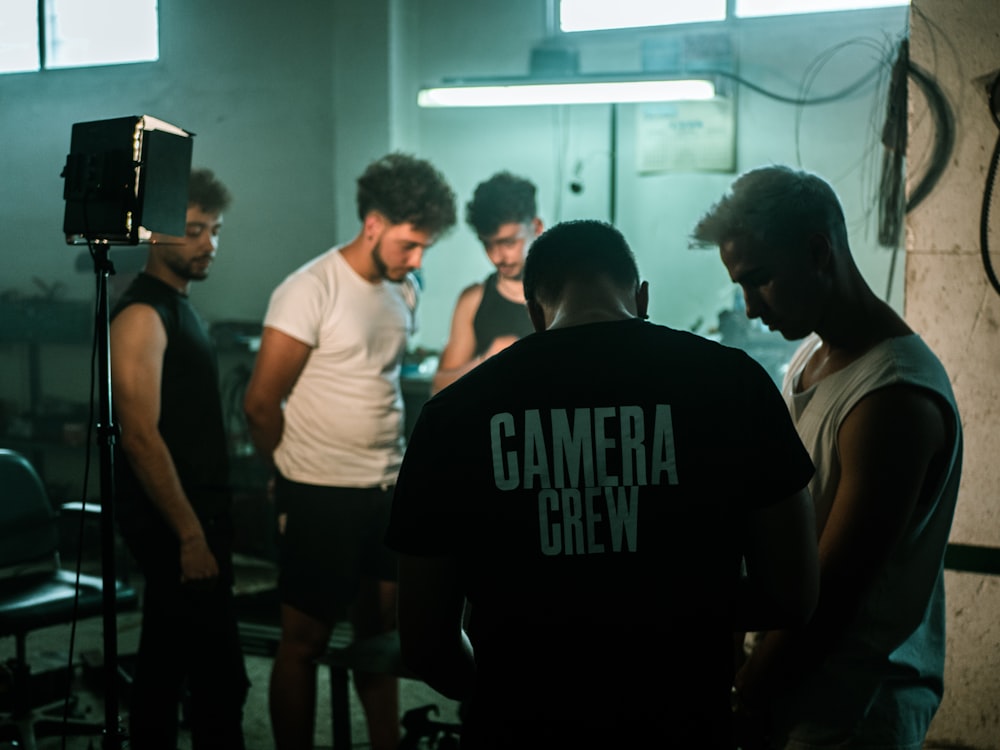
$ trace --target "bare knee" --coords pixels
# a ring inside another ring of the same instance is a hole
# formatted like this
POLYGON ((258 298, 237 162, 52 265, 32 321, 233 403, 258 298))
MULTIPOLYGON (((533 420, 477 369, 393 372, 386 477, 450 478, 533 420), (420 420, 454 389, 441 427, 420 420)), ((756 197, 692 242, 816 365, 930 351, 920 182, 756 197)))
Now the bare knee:
POLYGON ((281 634, 278 649, 278 657, 298 661, 313 661, 325 653, 332 629, 331 625, 310 616, 287 605, 282 605, 281 634))

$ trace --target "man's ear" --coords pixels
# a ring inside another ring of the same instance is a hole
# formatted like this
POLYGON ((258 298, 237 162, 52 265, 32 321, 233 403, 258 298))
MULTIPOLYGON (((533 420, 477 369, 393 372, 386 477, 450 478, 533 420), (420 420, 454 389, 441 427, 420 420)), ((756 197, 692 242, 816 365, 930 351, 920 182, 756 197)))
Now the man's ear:
POLYGON ((636 292, 635 299, 636 302, 637 316, 642 319, 648 319, 648 290, 649 288, 647 280, 640 283, 640 284, 636 292))
POLYGON ((533 229, 534 233, 534 238, 536 238, 542 234, 544 230, 544 225, 540 218, 534 217, 531 221, 531 225, 533 229))
POLYGON ((378 211, 369 211, 364 220, 363 227, 363 232, 366 239, 373 240, 381 234, 386 222, 385 218, 378 211))
POLYGON ((807 242, 807 246, 815 267, 821 270, 830 270, 832 266, 834 252, 831 241, 827 235, 818 232, 809 236, 807 242))
POLYGON ((547 327, 544 310, 535 300, 528 300, 526 304, 529 316, 535 331, 540 332, 546 330, 547 327))

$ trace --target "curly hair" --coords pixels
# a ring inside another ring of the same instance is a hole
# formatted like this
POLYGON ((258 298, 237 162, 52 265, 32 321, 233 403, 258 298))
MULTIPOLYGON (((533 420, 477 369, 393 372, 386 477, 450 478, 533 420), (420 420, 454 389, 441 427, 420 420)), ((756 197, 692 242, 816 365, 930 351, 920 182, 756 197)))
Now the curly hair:
POLYGON ((536 196, 536 186, 528 180, 505 171, 501 171, 478 185, 475 189, 472 200, 466 204, 466 222, 479 237, 486 237, 495 234, 501 225, 509 223, 526 223, 537 217, 536 196))
POLYGON ((189 182, 188 199, 189 205, 197 205, 205 212, 209 214, 219 214, 228 208, 231 202, 231 194, 224 184, 217 178, 211 170, 203 168, 196 168, 191 171, 189 182))
POLYGON ((700 219, 691 236, 692 246, 720 245, 730 239, 744 238, 753 242, 772 245, 798 239, 811 232, 823 232, 835 248, 848 249, 848 241, 845 219, 841 205, 832 187, 818 175, 781 165, 771 165, 750 170, 738 177, 732 184, 727 194, 700 219))
POLYGON ((382 214, 392 224, 408 223, 421 230, 438 236, 456 223, 455 195, 442 175, 429 162, 410 155, 396 152, 384 156, 368 165, 364 172, 357 180, 357 200, 358 216, 362 222, 372 210, 382 214))
POLYGON ((574 220, 560 223, 542 233, 532 244, 526 259, 523 278, 524 293, 527 300, 542 303, 553 303, 559 300, 566 285, 570 280, 589 281, 606 278, 622 288, 637 288, 640 282, 639 273, 634 254, 620 231, 608 223, 597 220, 574 220))

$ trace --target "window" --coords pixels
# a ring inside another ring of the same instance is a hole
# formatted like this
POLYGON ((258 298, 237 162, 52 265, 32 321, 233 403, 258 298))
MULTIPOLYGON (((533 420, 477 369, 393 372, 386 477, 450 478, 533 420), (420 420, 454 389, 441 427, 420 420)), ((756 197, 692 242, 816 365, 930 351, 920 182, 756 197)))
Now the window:
POLYGON ((26 72, 38 70, 153 61, 158 60, 157 0, 4 0, 0 12, 0 73, 26 72))
POLYGON ((646 0, 616 0, 612 3, 605 0, 559 0, 560 28, 564 32, 628 28, 723 20, 726 16, 726 0, 694 0, 687 2, 650 2, 646 0))
POLYGON ((37 0, 8 0, 0 10, 0 72, 18 72, 39 70, 40 65, 40 49, 38 39, 38 15, 37 0))
MULTIPOLYGON (((672 2, 650 2, 646 0, 559 0, 559 23, 561 31, 566 32, 630 28, 701 22, 721 21, 727 19, 726 0, 691 0, 672 2)), ((751 17, 809 13, 907 5, 910 0, 734 0, 735 17, 751 17)))
POLYGON ((735 0, 735 12, 737 17, 752 17, 853 10, 895 6, 909 5, 909 0, 735 0))

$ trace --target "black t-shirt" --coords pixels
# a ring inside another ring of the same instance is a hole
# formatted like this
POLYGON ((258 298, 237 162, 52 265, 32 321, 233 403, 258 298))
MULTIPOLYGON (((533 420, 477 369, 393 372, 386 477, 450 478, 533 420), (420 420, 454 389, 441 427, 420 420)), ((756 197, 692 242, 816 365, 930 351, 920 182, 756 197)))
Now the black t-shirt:
MULTIPOLYGON (((150 305, 158 312, 166 330, 167 340, 162 374, 159 430, 170 452, 182 485, 196 513, 203 519, 217 517, 230 511, 229 462, 218 376, 216 353, 205 324, 186 296, 151 275, 139 274, 118 300, 112 314, 112 318, 130 304, 139 303, 150 305)), ((150 503, 119 444, 115 459, 116 491, 118 517, 123 527, 142 526, 157 522, 160 516, 150 503)))
POLYGON ((470 632, 477 660, 477 689, 462 737, 496 737, 497 726, 598 730, 628 727, 677 740, 697 738, 700 747, 727 747, 729 740, 729 692, 732 676, 732 605, 742 557, 739 532, 747 511, 787 497, 807 484, 814 470, 770 376, 744 353, 697 336, 634 319, 546 331, 523 338, 426 402, 417 421, 399 474, 387 544, 406 555, 457 557, 471 611, 470 632))

